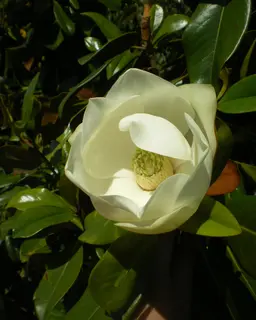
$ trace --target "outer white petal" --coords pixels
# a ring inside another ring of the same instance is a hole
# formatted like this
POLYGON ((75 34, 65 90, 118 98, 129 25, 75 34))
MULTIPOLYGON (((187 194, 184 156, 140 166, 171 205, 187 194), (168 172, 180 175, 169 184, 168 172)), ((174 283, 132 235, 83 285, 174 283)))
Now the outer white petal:
POLYGON ((150 221, 134 222, 124 222, 116 223, 116 225, 125 229, 136 233, 145 234, 159 234, 172 231, 178 228, 182 223, 179 223, 180 220, 185 221, 189 219, 186 217, 191 217, 196 210, 196 208, 184 207, 178 209, 174 211, 168 215, 161 217, 158 219, 150 221))
POLYGON ((122 75, 118 79, 109 91, 106 97, 120 102, 126 101, 128 99, 132 96, 137 95, 142 95, 149 92, 153 89, 160 88, 164 88, 172 90, 172 88, 177 89, 174 85, 163 79, 157 76, 142 70, 133 68, 128 70, 122 75))
POLYGON ((117 108, 118 108, 118 104, 114 101, 106 98, 100 98, 96 97, 98 98, 92 98, 90 99, 83 116, 82 128, 83 138, 82 143, 85 144, 99 127, 108 114, 117 108))
MULTIPOLYGON (((124 209, 115 208, 115 206, 119 201, 119 205, 123 204, 126 209, 129 201, 130 207, 139 212, 140 208, 135 205, 131 200, 120 196, 114 197, 111 191, 115 192, 115 189, 113 188, 113 184, 118 185, 115 179, 103 179, 101 180, 94 178, 87 174, 83 167, 83 161, 82 163, 81 152, 82 134, 80 131, 76 136, 72 143, 71 149, 69 155, 65 168, 65 173, 68 179, 74 183, 78 187, 92 198, 99 199, 97 200, 105 205, 102 207, 111 208, 108 212, 107 218, 116 220, 117 216, 119 221, 136 221, 137 219, 136 215, 131 212, 123 210, 124 209), (106 200, 109 200, 109 203, 101 199, 101 195, 105 195, 107 193, 106 200), (118 212, 118 214, 114 213, 118 212)), ((103 216, 105 212, 103 209, 103 212, 99 211, 103 216)), ((125 184, 123 181, 123 185, 125 184)), ((147 201, 146 199, 143 201, 147 201)))
POLYGON ((212 156, 214 156, 216 149, 217 145, 215 133, 214 128, 216 111, 217 109, 217 105, 216 94, 214 89, 211 85, 201 84, 189 84, 178 87, 180 91, 182 96, 186 99, 190 101, 197 114, 198 118, 200 119, 201 125, 205 132, 209 141, 212 153, 212 156))
POLYGON ((131 169, 131 160, 136 148, 130 138, 129 133, 125 132, 120 132, 119 127, 119 123, 121 119, 129 115, 139 112, 143 112, 144 108, 137 97, 133 97, 122 104, 108 115, 90 138, 90 139, 85 142, 82 155, 85 169, 90 175, 100 179, 112 177, 116 172, 122 169, 131 169))
POLYGON ((191 160, 191 149, 187 141, 178 129, 170 122, 165 119, 147 114, 133 114, 122 119, 119 124, 120 131, 129 131, 132 140, 135 145, 140 148, 144 150, 165 156, 185 160, 191 160))

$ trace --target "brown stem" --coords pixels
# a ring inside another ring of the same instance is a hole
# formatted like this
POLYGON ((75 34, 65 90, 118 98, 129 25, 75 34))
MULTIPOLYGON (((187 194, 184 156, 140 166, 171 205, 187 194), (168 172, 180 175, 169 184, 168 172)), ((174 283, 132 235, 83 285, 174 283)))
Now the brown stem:
POLYGON ((152 5, 153 4, 147 3, 144 4, 144 9, 142 18, 141 23, 141 32, 142 46, 145 47, 146 47, 150 39, 150 12, 152 5))

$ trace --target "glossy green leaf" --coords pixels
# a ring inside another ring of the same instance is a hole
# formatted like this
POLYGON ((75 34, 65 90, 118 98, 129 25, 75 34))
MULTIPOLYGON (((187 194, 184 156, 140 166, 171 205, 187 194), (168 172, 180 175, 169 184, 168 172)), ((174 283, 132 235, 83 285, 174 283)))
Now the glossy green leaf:
POLYGON ((256 83, 256 75, 253 75, 246 77, 241 80, 230 87, 224 96, 221 100, 218 105, 218 109, 223 112, 228 113, 236 114, 243 113, 252 112, 256 111, 256 89, 255 91, 256 83))
POLYGON ((216 128, 217 146, 217 150, 215 155, 213 168, 212 179, 211 184, 216 181, 217 178, 219 177, 231 155, 233 146, 233 138, 232 133, 230 129, 226 123, 221 120, 222 119, 217 118, 216 121, 216 128))
POLYGON ((138 52, 133 52, 132 54, 130 50, 128 50, 113 58, 112 60, 109 65, 108 65, 106 70, 107 74, 107 79, 109 79, 114 75, 119 72, 123 70, 138 56, 138 52))
POLYGON ((137 39, 137 34, 133 32, 129 33, 127 33, 122 35, 119 37, 112 40, 107 43, 99 50, 92 55, 90 59, 88 59, 87 55, 84 57, 82 57, 78 60, 79 64, 84 65, 90 62, 98 61, 98 63, 105 63, 106 61, 127 50, 133 45, 136 43, 137 39))
POLYGON ((58 2, 54 0, 53 3, 53 10, 55 18, 58 24, 63 31, 66 35, 71 36, 75 33, 75 26, 74 22, 70 19, 61 6, 58 2))
POLYGON ((91 213, 85 218, 84 224, 85 230, 85 231, 79 238, 80 241, 96 245, 103 245, 111 243, 118 239, 121 236, 126 233, 126 231, 116 226, 115 225, 111 220, 108 220, 103 217, 98 213, 95 211, 91 213))
POLYGON ((102 46, 101 41, 98 39, 94 37, 85 37, 84 39, 85 45, 89 51, 94 52, 99 51, 102 46))
POLYGON ((251 165, 244 163, 239 163, 244 171, 245 171, 245 173, 251 177, 256 184, 256 166, 251 165))
POLYGON ((58 302, 51 312, 47 318, 47 320, 65 320, 66 312, 65 307, 63 301, 59 301, 61 302, 58 302))
POLYGON ((61 29, 60 29, 57 36, 56 41, 55 39, 54 43, 47 45, 46 44, 46 48, 47 48, 53 51, 57 49, 61 44, 64 40, 64 37, 62 32, 61 29))
POLYGON ((256 259, 255 255, 256 247, 256 210, 255 212, 256 204, 256 196, 249 196, 244 194, 238 190, 237 190, 225 196, 226 200, 226 206, 231 210, 238 221, 240 225, 242 230, 242 234, 238 236, 228 240, 229 244, 243 269, 250 275, 256 278, 256 259))
POLYGON ((13 232, 12 234, 13 238, 25 238, 30 237, 36 234, 46 228, 54 225, 63 223, 68 222, 73 220, 74 216, 71 210, 67 208, 50 206, 40 206, 36 207, 33 207, 20 212, 17 212, 14 217, 9 218, 9 219, 0 225, 0 230, 1 238, 6 235, 11 228, 13 232))
POLYGON ((81 14, 83 16, 89 17, 90 18, 94 21, 101 31, 105 36, 109 40, 120 36, 121 34, 121 32, 118 27, 102 15, 98 13, 94 12, 86 12, 81 14))
POLYGON ((6 208, 13 207, 19 210, 23 210, 44 206, 52 206, 70 210, 72 208, 64 199, 48 190, 49 189, 41 188, 33 188, 35 189, 24 190, 15 195, 9 202, 6 208))
POLYGON ((77 0, 69 0, 70 3, 74 9, 78 10, 80 8, 79 1, 77 0))
POLYGON ((59 117, 61 117, 63 112, 65 105, 70 98, 74 95, 82 88, 86 85, 88 84, 101 74, 106 68, 110 61, 106 61, 102 66, 94 71, 88 76, 73 88, 72 89, 66 96, 62 101, 58 109, 59 117))
POLYGON ((191 82, 212 84, 216 87, 221 69, 226 61, 230 58, 238 46, 247 27, 250 16, 251 4, 251 0, 231 0, 226 7, 215 4, 199 4, 196 10, 193 14, 189 25, 186 29, 183 35, 183 41, 187 62, 189 76, 191 82))
POLYGON ((0 173, 0 188, 5 188, 12 185, 12 184, 16 184, 21 178, 21 176, 19 175, 8 174, 8 175, 1 172, 0 173))
POLYGON ((32 255, 37 254, 46 254, 51 253, 51 251, 47 244, 46 239, 44 238, 33 238, 31 239, 26 240, 21 244, 20 251, 20 256, 21 262, 27 262, 32 255))
POLYGON ((33 113, 34 99, 34 92, 36 88, 36 84, 37 85, 40 73, 37 73, 30 83, 24 97, 22 108, 22 114, 21 118, 22 122, 26 125, 31 119, 33 113))
POLYGON ((153 42, 154 44, 165 37, 170 35, 185 28, 188 25, 189 21, 189 17, 185 16, 187 15, 179 14, 172 14, 174 15, 170 15, 165 18, 161 26, 158 30, 154 38, 153 37, 153 42))
POLYGON ((37 316, 39 320, 46 320, 53 309, 71 287, 77 278, 81 269, 83 261, 83 249, 81 246, 78 251, 73 255, 71 259, 64 264, 59 267, 52 269, 49 268, 46 272, 37 289, 34 295, 34 300, 37 316))
POLYGON ((241 229, 236 219, 229 210, 229 209, 219 202, 207 196, 203 200, 196 213, 184 224, 179 228, 183 231, 204 236, 219 237, 224 237, 235 236, 241 233, 241 229))
POLYGON ((248 70, 250 60, 256 43, 256 39, 255 39, 252 44, 246 55, 241 68, 240 73, 240 77, 241 79, 245 77, 246 77, 248 70))
POLYGON ((239 262, 234 255, 231 248, 228 245, 226 250, 227 254, 227 256, 231 261, 233 265, 234 270, 237 275, 239 275, 240 280, 242 281, 247 288, 254 299, 256 300, 256 280, 248 275, 242 268, 239 263, 239 262))
POLYGON ((65 318, 65 320, 83 319, 98 320, 111 320, 111 318, 106 315, 104 309, 101 308, 94 300, 88 288, 84 293, 80 299, 75 305, 68 313, 65 318))
POLYGON ((100 0, 98 1, 105 5, 108 9, 113 10, 119 10, 121 8, 122 0, 100 0))
POLYGON ((91 273, 89 280, 89 288, 94 299, 101 307, 109 312, 113 312, 118 310, 126 305, 133 291, 137 276, 137 272, 145 262, 148 255, 157 238, 153 236, 138 235, 130 233, 122 237, 115 241, 97 264, 91 273))
POLYGON ((17 186, 13 188, 9 191, 3 192, 5 193, 0 194, 0 208, 4 206, 9 202, 12 197, 13 197, 18 193, 26 189, 28 189, 28 187, 24 186, 25 187, 17 186))
POLYGON ((164 18, 164 12, 163 8, 159 5, 158 4, 154 4, 151 9, 150 14, 150 27, 151 33, 157 32, 156 31, 160 26, 164 18))

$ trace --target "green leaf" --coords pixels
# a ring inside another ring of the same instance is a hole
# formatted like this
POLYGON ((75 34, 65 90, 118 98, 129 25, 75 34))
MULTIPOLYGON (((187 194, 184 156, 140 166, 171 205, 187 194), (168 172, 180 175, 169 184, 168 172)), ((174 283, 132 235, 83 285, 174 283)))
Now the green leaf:
POLYGON ((83 261, 83 249, 81 246, 78 251, 73 255, 71 259, 64 264, 59 267, 50 269, 47 270, 36 291, 34 295, 34 300, 37 316, 39 320, 46 320, 56 305, 58 303, 71 287, 77 278, 81 269, 83 261))
POLYGON ((103 245, 111 243, 118 239, 121 236, 127 232, 127 231, 124 230, 116 226, 115 225, 111 220, 108 220, 103 217, 98 213, 95 211, 91 213, 85 218, 84 225, 86 231, 81 235, 80 234, 79 240, 90 244, 99 245, 103 245))
POLYGON ((161 26, 158 30, 154 38, 153 39, 153 44, 154 44, 165 37, 170 35, 183 29, 188 25, 189 21, 189 17, 185 15, 181 14, 172 14, 174 15, 170 15, 165 18, 161 26))
POLYGON ((218 105, 219 110, 225 113, 238 114, 243 113, 252 112, 256 111, 256 93, 255 89, 256 85, 256 75, 252 75, 247 77, 246 77, 241 80, 230 87, 224 96, 221 100, 218 105))
POLYGON ((242 281, 247 288, 254 299, 255 301, 256 299, 256 280, 248 275, 249 274, 246 274, 239 264, 230 247, 228 245, 226 250, 227 254, 227 256, 231 261, 233 265, 234 270, 237 275, 239 275, 240 280, 242 281))
POLYGON ((101 49, 102 45, 99 39, 98 39, 94 37, 85 37, 84 39, 85 45, 89 51, 94 52, 95 52, 101 49))
POLYGON ((54 0, 53 3, 53 10, 55 18, 58 24, 63 31, 66 35, 71 36, 75 33, 75 25, 71 19, 70 19, 61 6, 58 2, 54 0))
POLYGON ((156 31, 160 26, 163 20, 164 16, 164 12, 163 8, 159 5, 158 4, 154 4, 151 9, 150 14, 150 27, 151 33, 157 32, 156 31))
POLYGON ((240 73, 240 77, 242 80, 242 78, 246 77, 248 70, 250 60, 256 43, 256 39, 255 39, 252 44, 246 55, 241 68, 240 73))
POLYGON ((36 88, 36 84, 37 85, 40 73, 37 73, 30 83, 24 97, 22 108, 22 114, 21 118, 22 122, 26 125, 31 119, 33 113, 34 97, 34 92, 36 88))
POLYGON ((64 199, 57 195, 44 188, 33 188, 35 189, 24 190, 15 195, 9 202, 7 206, 7 208, 13 207, 19 210, 23 210, 40 207, 43 206, 50 206, 57 207, 65 209, 73 209, 64 199))
POLYGON ((27 209, 21 212, 17 212, 15 215, 0 225, 0 232, 2 240, 7 233, 10 229, 14 230, 12 234, 13 238, 25 238, 30 237, 36 234, 46 228, 54 225, 59 224, 71 221, 75 218, 71 210, 67 208, 50 206, 40 206, 27 209))
POLYGON ((18 193, 26 189, 28 189, 29 188, 25 186, 23 187, 17 186, 15 187, 9 191, 5 192, 1 194, 0 195, 0 208, 5 206, 10 200, 13 197, 18 193))
POLYGON ((109 312, 115 312, 126 305, 133 291, 137 276, 138 271, 141 267, 157 238, 153 236, 138 235, 130 233, 122 237, 115 241, 97 264, 91 273, 89 280, 89 288, 94 299, 101 307, 109 312))
POLYGON ((60 29, 58 33, 57 37, 54 43, 47 45, 46 44, 46 48, 47 48, 53 51, 57 49, 61 44, 64 40, 64 37, 62 32, 61 29, 60 29))
POLYGON ((94 61, 98 61, 98 63, 103 63, 121 53, 125 51, 135 44, 137 40, 137 33, 132 32, 130 33, 126 33, 117 38, 114 39, 105 44, 102 48, 93 54, 89 60, 88 56, 82 57, 78 60, 79 64, 84 65, 90 62, 90 63, 94 61))
POLYGON ((246 174, 250 176, 253 180, 255 183, 256 181, 256 166, 251 165, 244 163, 239 163, 244 171, 245 171, 246 174))
POLYGON ((20 175, 16 175, 10 174, 9 175, 5 174, 2 172, 0 172, 0 188, 5 188, 11 186, 13 184, 15 184, 20 181, 21 177, 20 175))
POLYGON ((78 10, 80 7, 78 0, 69 0, 70 3, 74 9, 78 10))
POLYGON ((183 41, 187 62, 189 76, 191 82, 212 84, 216 87, 221 69, 225 63, 232 55, 238 46, 247 27, 250 16, 251 4, 251 0, 231 0, 226 7, 214 4, 199 4, 191 19, 190 23, 183 34, 183 41))
POLYGON ((47 244, 46 239, 44 238, 33 238, 31 239, 26 240, 21 244, 20 251, 20 256, 21 262, 27 262, 32 255, 37 254, 46 254, 51 253, 51 251, 47 244))
POLYGON ((241 233, 241 229, 235 217, 231 213, 228 208, 223 205, 219 202, 207 196, 203 200, 198 209, 196 213, 184 224, 179 228, 183 231, 204 236, 219 237, 226 237, 233 236, 237 235, 241 233))
POLYGON ((105 69, 110 62, 111 61, 106 61, 102 66, 94 71, 88 76, 73 88, 72 89, 66 96, 62 101, 58 109, 59 117, 61 117, 63 112, 64 107, 68 100, 74 95, 82 88, 87 84, 89 83, 101 74, 105 69))
POLYGON ((114 24, 102 15, 98 13, 94 12, 86 12, 81 14, 81 15, 84 16, 91 18, 97 25, 101 31, 105 36, 108 39, 112 39, 120 36, 121 34, 121 32, 115 24, 114 24))
POLYGON ((217 118, 216 121, 216 128, 217 146, 217 150, 215 155, 213 168, 212 179, 211 184, 216 181, 218 177, 219 177, 231 155, 233 146, 233 138, 232 133, 230 129, 226 123, 221 120, 222 119, 217 118))
POLYGON ((80 299, 75 305, 68 313, 65 318, 65 320, 83 319, 98 320, 111 320, 111 318, 105 315, 105 311, 96 303, 90 293, 89 289, 87 289, 84 293, 80 299))
POLYGON ((256 245, 256 216, 255 212, 256 202, 256 197, 252 196, 244 195, 241 191, 237 190, 225 196, 226 202, 226 206, 231 210, 238 221, 240 225, 242 230, 242 234, 238 236, 228 240, 234 254, 238 259, 239 263, 246 272, 250 275, 256 278, 256 261, 255 257, 256 245))
POLYGON ((113 10, 119 10, 121 8, 122 0, 100 0, 98 1, 105 5, 108 9, 113 10))
POLYGON ((138 55, 138 52, 133 52, 132 54, 130 50, 128 50, 124 52, 112 59, 110 63, 107 67, 107 71, 106 69, 107 75, 107 79, 110 79, 112 76, 126 68, 138 55))

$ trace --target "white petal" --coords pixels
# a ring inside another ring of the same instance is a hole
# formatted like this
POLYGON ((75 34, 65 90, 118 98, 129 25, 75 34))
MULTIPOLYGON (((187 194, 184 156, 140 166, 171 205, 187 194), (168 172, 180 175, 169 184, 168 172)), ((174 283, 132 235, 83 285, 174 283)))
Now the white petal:
POLYGON ((92 98, 90 99, 88 104, 84 113, 82 125, 83 138, 83 142, 81 143, 85 144, 100 126, 107 115, 118 107, 118 105, 115 101, 105 98, 100 98, 96 97, 98 98, 92 98))
POLYGON ((75 141, 76 137, 82 132, 82 124, 83 123, 79 124, 75 130, 69 138, 68 140, 71 145, 72 145, 73 141, 75 141))
MULTIPOLYGON (((69 155, 68 160, 65 167, 65 173, 68 179, 71 181, 79 188, 87 194, 98 203, 99 202, 101 204, 99 209, 99 213, 103 215, 109 219, 113 219, 115 220, 118 216, 118 221, 133 221, 137 219, 136 215, 131 212, 123 210, 122 208, 115 208, 115 205, 119 202, 119 206, 123 203, 123 207, 127 208, 128 204, 132 208, 137 212, 139 212, 140 208, 130 200, 120 196, 120 197, 117 196, 118 200, 110 196, 117 190, 112 186, 114 185, 120 188, 120 184, 113 182, 113 179, 102 179, 102 180, 94 178, 87 174, 83 167, 83 164, 81 156, 81 151, 82 133, 80 132, 73 141, 69 155), (105 201, 101 199, 101 195, 107 194, 105 201), (108 204, 107 199, 109 202, 108 204)), ((125 183, 123 181, 123 186, 125 183)))
POLYGON ((181 92, 181 95, 186 99, 190 101, 198 116, 200 120, 201 125, 205 132, 207 136, 210 146, 212 152, 212 156, 214 156, 216 149, 217 145, 215 133, 214 128, 217 105, 216 94, 213 87, 211 85, 201 84, 189 84, 178 87, 181 92))
POLYGON ((129 100, 125 102, 107 116, 88 141, 87 140, 84 146, 83 153, 84 168, 90 175, 100 179, 112 177, 116 172, 122 169, 131 169, 131 161, 136 148, 132 142, 127 132, 120 132, 119 127, 119 121, 126 116, 138 112, 142 112, 145 110, 136 97, 134 97, 129 100))
POLYGON ((196 212, 196 208, 184 207, 178 209, 171 213, 158 219, 150 221, 134 222, 126 222, 116 223, 116 225, 125 229, 136 233, 145 234, 159 234, 168 232, 172 231, 176 229, 181 225, 180 221, 186 221, 196 212))
POLYGON ((137 69, 132 68, 127 71, 121 76, 119 78, 112 87, 109 91, 106 97, 120 102, 126 101, 128 99, 132 96, 137 95, 141 95, 149 93, 152 89, 161 88, 171 89, 171 87, 175 87, 174 85, 163 79, 157 76, 143 70, 137 69))
POLYGON ((108 203, 108 202, 101 199, 102 198, 95 197, 91 197, 91 202, 92 200, 93 205, 97 211, 99 213, 106 218, 110 220, 118 221, 122 222, 123 220, 125 223, 129 222, 133 223, 132 222, 136 223, 140 220, 134 214, 130 212, 117 207, 113 207, 113 205, 108 203))
POLYGON ((184 115, 186 113, 190 115, 193 119, 195 116, 195 112, 191 105, 188 101, 184 99, 180 96, 180 92, 177 87, 176 87, 171 84, 169 84, 168 88, 164 87, 158 87, 154 88, 141 96, 141 100, 145 108, 145 113, 161 117, 167 120, 177 127, 184 136, 188 131, 188 127, 184 115))
POLYGON ((147 114, 133 114, 135 115, 128 116, 122 119, 119 124, 120 131, 127 131, 129 130, 131 138, 134 144, 138 147, 144 150, 165 156, 186 160, 191 159, 191 150, 189 145, 187 141, 178 129, 171 123, 165 119, 147 114))
POLYGON ((178 197, 188 180, 189 176, 185 174, 175 174, 160 184, 153 194, 151 198, 147 204, 142 215, 142 220, 150 220, 159 218, 168 214, 176 210, 178 206, 176 203, 178 197))

